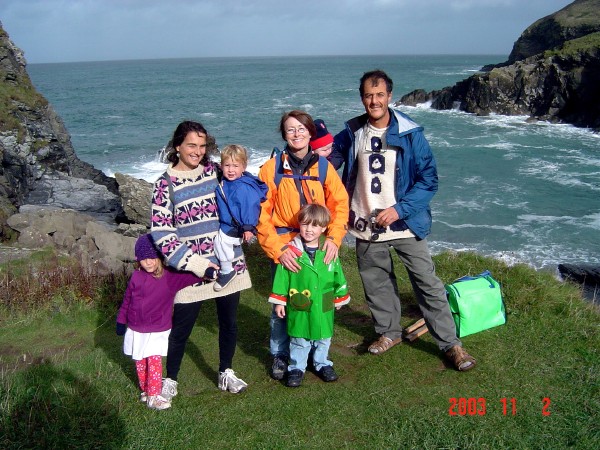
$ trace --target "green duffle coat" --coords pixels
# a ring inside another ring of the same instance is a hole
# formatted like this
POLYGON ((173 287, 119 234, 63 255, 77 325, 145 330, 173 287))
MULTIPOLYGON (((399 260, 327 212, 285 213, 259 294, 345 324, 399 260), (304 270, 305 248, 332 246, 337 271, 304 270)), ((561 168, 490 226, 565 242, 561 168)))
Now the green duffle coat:
MULTIPOLYGON (((286 306, 287 329, 289 336, 315 340, 333 337, 334 315, 334 307, 346 304, 350 301, 347 284, 339 258, 328 264, 323 263, 325 252, 319 249, 315 253, 314 264, 304 250, 296 260, 302 268, 295 273, 288 270, 280 264, 277 267, 269 302, 286 306)), ((298 237, 290 243, 297 249, 302 248, 301 242, 298 237)))

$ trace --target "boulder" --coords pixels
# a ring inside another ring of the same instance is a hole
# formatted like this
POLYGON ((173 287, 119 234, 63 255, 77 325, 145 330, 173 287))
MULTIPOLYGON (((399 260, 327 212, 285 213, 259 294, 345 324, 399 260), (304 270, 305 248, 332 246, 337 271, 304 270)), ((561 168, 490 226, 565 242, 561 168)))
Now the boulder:
POLYGON ((92 180, 67 176, 59 172, 55 172, 51 174, 46 173, 38 180, 32 183, 32 189, 24 200, 24 204, 51 206, 78 211, 85 213, 94 213, 105 214, 114 221, 122 212, 119 196, 110 192, 106 186, 94 183, 92 180))
POLYGON ((115 173, 115 178, 117 182, 123 212, 129 223, 134 223, 138 224, 149 225, 151 214, 152 184, 144 180, 120 173, 115 173))
POLYGON ((100 275, 106 275, 112 273, 120 273, 131 270, 131 262, 135 260, 134 249, 136 240, 139 235, 147 232, 147 228, 139 225, 128 226, 123 224, 110 223, 77 211, 53 207, 28 205, 20 212, 10 217, 6 223, 19 233, 18 244, 21 248, 38 249, 49 246, 55 248, 58 252, 78 259, 84 270, 100 275))
POLYGON ((564 280, 568 280, 581 285, 584 296, 595 303, 600 304, 600 265, 583 264, 579 265, 565 263, 558 265, 558 272, 564 280))

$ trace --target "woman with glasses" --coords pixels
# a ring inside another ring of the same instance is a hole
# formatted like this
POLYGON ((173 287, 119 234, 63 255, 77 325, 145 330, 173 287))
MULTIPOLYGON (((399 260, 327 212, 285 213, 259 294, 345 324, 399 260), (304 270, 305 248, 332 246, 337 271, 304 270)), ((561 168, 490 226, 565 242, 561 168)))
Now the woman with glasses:
MULTIPOLYGON (((323 249, 326 253, 324 261, 326 265, 338 256, 338 250, 346 233, 349 209, 348 196, 340 177, 328 161, 313 152, 309 140, 318 134, 312 117, 304 111, 294 110, 282 114, 279 126, 282 138, 286 143, 282 153, 268 160, 261 168, 258 177, 268 185, 267 200, 263 202, 257 230, 258 241, 267 255, 272 261, 272 275, 277 264, 281 264, 290 271, 297 272, 301 266, 295 261, 298 256, 288 245, 300 231, 297 216, 302 206, 311 203, 322 204, 328 208, 333 218, 325 234, 326 238, 323 249)), ((270 323, 271 327, 270 350, 273 360, 270 376, 280 381, 286 375, 289 355, 289 341, 285 319, 279 318, 276 314, 272 314, 270 323)))

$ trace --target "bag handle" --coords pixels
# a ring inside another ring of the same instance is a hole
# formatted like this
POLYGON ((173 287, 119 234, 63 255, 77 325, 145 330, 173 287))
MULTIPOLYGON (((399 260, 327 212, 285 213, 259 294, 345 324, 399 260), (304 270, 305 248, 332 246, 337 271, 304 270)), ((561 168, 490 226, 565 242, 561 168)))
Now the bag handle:
POLYGON ((487 278, 490 283, 490 288, 494 288, 494 284, 486 277, 491 277, 491 274, 489 270, 485 270, 485 271, 476 276, 464 276, 455 280, 454 283, 459 282, 473 280, 480 278, 485 278, 486 280, 487 278))

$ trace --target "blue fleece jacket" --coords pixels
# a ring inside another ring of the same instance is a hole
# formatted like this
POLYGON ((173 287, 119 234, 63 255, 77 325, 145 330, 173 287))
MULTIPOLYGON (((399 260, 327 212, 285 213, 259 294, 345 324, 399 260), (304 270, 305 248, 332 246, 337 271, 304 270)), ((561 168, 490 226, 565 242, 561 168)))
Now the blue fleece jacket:
POLYGON ((242 176, 236 180, 230 181, 224 178, 219 187, 215 190, 217 204, 219 212, 219 219, 221 230, 226 234, 233 237, 240 237, 246 231, 250 231, 256 235, 256 227, 260 215, 261 207, 261 203, 265 200, 268 189, 266 184, 255 176, 245 171, 242 176))
MULTIPOLYGON (((391 119, 386 137, 387 145, 397 147, 395 186, 395 196, 396 202, 394 206, 399 216, 419 239, 423 239, 430 233, 432 221, 430 207, 430 202, 438 188, 438 180, 436 162, 428 142, 423 133, 423 128, 415 123, 408 116, 397 110, 390 108, 390 115, 391 119)), ((344 165, 342 178, 351 199, 354 191, 355 166, 358 138, 368 120, 368 115, 364 114, 347 121, 344 129, 334 137, 333 149, 329 159, 333 166, 337 169, 344 165)))

